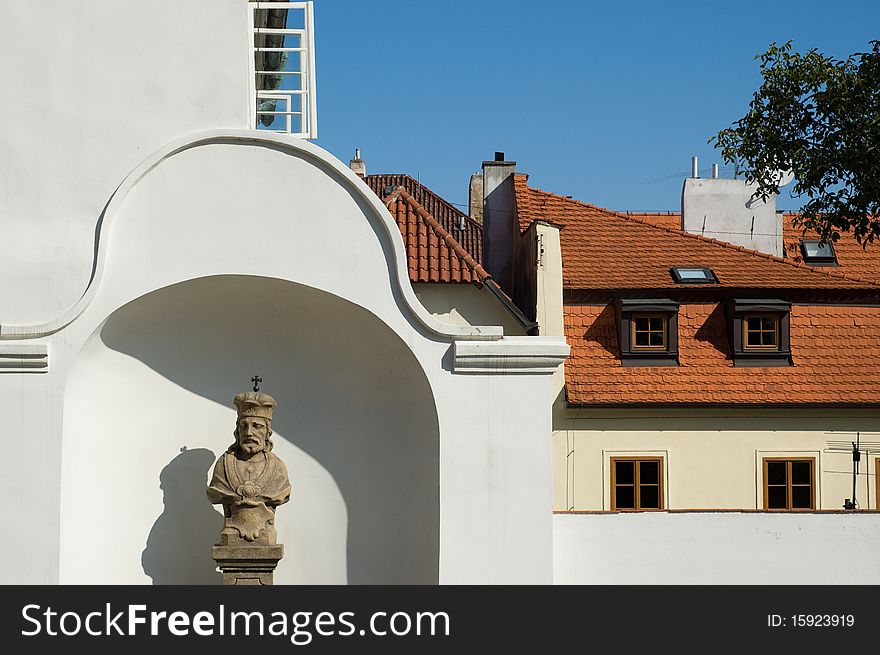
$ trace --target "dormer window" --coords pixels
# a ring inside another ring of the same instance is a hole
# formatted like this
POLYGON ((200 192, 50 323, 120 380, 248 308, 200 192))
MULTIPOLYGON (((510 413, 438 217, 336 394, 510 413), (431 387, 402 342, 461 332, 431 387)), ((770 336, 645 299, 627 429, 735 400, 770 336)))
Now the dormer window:
POLYGON ((774 367, 791 365, 790 336, 790 303, 774 299, 759 300, 743 299, 735 299, 726 303, 725 308, 727 319, 731 353, 734 365, 740 367, 774 367))
POLYGON ((618 299, 615 304, 618 329, 618 342, 622 366, 674 366, 678 364, 678 331, 677 327, 678 303, 668 300, 646 299, 618 299))
POLYGON ((718 280, 714 273, 710 268, 704 267, 674 267, 669 270, 675 282, 679 284, 717 284, 718 280))
POLYGON ((837 265, 836 254, 834 250, 833 245, 830 241, 810 240, 800 240, 800 247, 804 263, 816 266, 830 266, 837 265))

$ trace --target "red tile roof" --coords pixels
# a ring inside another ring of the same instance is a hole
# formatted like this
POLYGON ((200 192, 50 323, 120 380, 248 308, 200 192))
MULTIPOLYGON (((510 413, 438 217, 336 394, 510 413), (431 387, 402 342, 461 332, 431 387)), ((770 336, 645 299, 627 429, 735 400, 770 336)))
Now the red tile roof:
MULTIPOLYGON (((518 222, 524 230, 535 219, 562 224, 563 285, 568 292, 564 313, 566 337, 572 349, 565 366, 567 402, 588 406, 651 405, 880 405, 880 307, 832 305, 836 295, 855 290, 867 300, 880 298, 880 258, 877 250, 865 253, 853 242, 837 247, 840 267, 809 267, 790 256, 784 259, 681 231, 679 213, 619 213, 528 187, 525 174, 514 178, 518 222), (672 295, 686 287, 674 283, 668 269, 673 266, 708 266, 718 275, 717 295, 681 302, 678 317, 679 366, 622 366, 618 350, 617 323, 613 305, 604 303, 610 291, 653 291, 672 295), (730 358, 725 316, 721 303, 725 289, 770 290, 771 297, 785 297, 790 293, 823 301, 809 305, 794 304, 790 310, 792 367, 734 367, 730 358), (589 299, 591 291, 597 304, 575 304, 575 298, 589 299)), ((801 237, 792 230, 789 217, 784 239, 787 249, 801 237)))
POLYGON ((483 227, 465 213, 410 176, 403 174, 377 174, 365 176, 364 180, 379 197, 383 200, 390 195, 389 189, 404 188, 424 210, 436 219, 455 239, 474 260, 483 263, 483 227))
POLYGON ((880 307, 816 306, 793 305, 791 312, 791 345, 794 367, 754 368, 734 367, 729 359, 723 308, 716 303, 681 305, 678 318, 680 366, 656 367, 622 367, 619 361, 614 310, 612 306, 564 306, 566 336, 572 351, 565 365, 568 403, 593 405, 648 404, 735 404, 771 405, 836 404, 880 404, 880 307))
POLYGON ((617 213, 636 218, 651 224, 676 229, 681 229, 681 216, 680 212, 664 211, 649 212, 635 211, 622 211, 617 213))
POLYGON ((409 275, 411 282, 458 283, 482 283, 490 277, 480 264, 435 217, 430 214, 404 187, 399 186, 385 199, 386 205, 397 223, 403 237, 407 256, 409 275))
MULTIPOLYGON (((852 277, 864 277, 871 279, 880 280, 880 241, 863 247, 849 234, 843 233, 840 239, 834 246, 838 261, 838 266, 831 269, 836 272, 846 274, 852 277)), ((799 243, 801 239, 818 239, 818 235, 813 231, 805 231, 800 227, 794 227, 792 219, 798 214, 787 211, 783 216, 783 228, 784 258, 798 264, 803 261, 799 243)), ((681 213, 676 211, 659 212, 644 212, 625 211, 618 212, 656 225, 678 229, 681 225, 681 213)))
POLYGON ((875 276, 868 272, 844 273, 829 267, 812 267, 658 224, 655 214, 645 218, 632 214, 622 214, 563 196, 527 187, 527 175, 515 175, 514 182, 518 220, 521 228, 526 229, 533 220, 547 220, 564 226, 560 234, 563 265, 563 284, 566 289, 681 289, 671 277, 669 268, 680 266, 706 266, 714 271, 722 287, 760 289, 880 289, 880 275, 875 276))
MULTIPOLYGON (((838 242, 832 244, 834 248, 839 266, 829 269, 850 275, 860 275, 875 279, 880 279, 880 243, 876 242, 867 245, 863 248, 850 234, 842 233, 838 242)), ((783 217, 783 238, 786 257, 795 262, 802 262, 802 255, 799 243, 801 239, 817 239, 818 235, 812 231, 805 231, 800 227, 794 227, 792 220, 797 214, 787 212, 783 217)))

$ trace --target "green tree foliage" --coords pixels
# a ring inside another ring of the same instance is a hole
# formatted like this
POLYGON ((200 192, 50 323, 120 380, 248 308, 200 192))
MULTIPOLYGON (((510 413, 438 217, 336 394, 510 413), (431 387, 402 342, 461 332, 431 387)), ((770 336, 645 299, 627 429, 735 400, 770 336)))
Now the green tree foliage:
POLYGON ((749 182, 757 182, 757 193, 765 199, 778 191, 779 170, 791 170, 795 176, 794 195, 806 199, 796 223, 806 229, 813 229, 824 239, 836 241, 842 232, 851 231, 859 243, 866 244, 880 237, 880 41, 874 40, 870 52, 856 53, 844 60, 836 60, 811 50, 805 54, 793 53, 790 42, 780 46, 774 43, 759 57, 763 83, 755 93, 747 114, 712 138, 726 162, 734 164, 749 182))

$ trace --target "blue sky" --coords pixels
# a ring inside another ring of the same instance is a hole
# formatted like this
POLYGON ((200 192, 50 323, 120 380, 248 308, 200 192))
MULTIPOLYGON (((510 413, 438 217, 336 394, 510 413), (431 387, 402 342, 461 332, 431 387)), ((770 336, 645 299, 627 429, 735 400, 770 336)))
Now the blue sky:
MULTIPOLYGON (((834 3, 812 0, 764 2, 629 2, 482 0, 466 2, 315 0, 319 144, 347 163, 358 146, 370 172, 407 172, 453 203, 466 204, 468 176, 498 149, 517 162, 517 170, 530 174, 530 185, 614 209, 679 210, 681 179, 690 173, 690 156, 698 155, 705 175, 713 163, 724 164, 707 139, 743 115, 760 80, 755 57, 771 43, 793 40, 796 50, 816 49, 839 58, 868 48, 870 39, 880 39, 880 2, 862 0, 834 3)), ((782 197, 779 208, 797 208, 798 200, 782 197)))

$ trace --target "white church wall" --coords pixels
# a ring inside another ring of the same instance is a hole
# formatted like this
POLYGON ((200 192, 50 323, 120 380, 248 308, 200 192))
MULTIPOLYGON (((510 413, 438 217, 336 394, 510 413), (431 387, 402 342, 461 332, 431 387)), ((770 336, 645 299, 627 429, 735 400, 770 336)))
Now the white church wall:
MULTIPOLYGON (((543 471, 551 411, 543 401, 551 372, 568 351, 563 341, 537 338, 507 361, 501 326, 445 326, 422 308, 409 285, 399 232, 379 200, 343 164, 310 143, 248 131, 248 4, 243 0, 155 0, 144 4, 101 0, 45 0, 39 3, 0 3, 0 84, 4 89, 0 135, 4 172, 0 204, 5 236, 0 245, 0 359, 24 366, 44 361, 17 356, 19 346, 46 348, 48 368, 39 373, 0 371, 0 430, 18 456, 0 459, 0 488, 7 494, 0 536, 7 545, 2 583, 51 583, 70 578, 77 562, 91 555, 80 542, 96 543, 117 518, 126 524, 102 581, 142 581, 150 575, 137 567, 168 494, 182 476, 200 474, 209 452, 216 453, 228 436, 228 398, 196 392, 144 361, 108 346, 102 335, 123 324, 129 310, 146 308, 152 292, 216 275, 282 279, 333 296, 363 310, 408 348, 430 387, 439 434, 439 563, 439 581, 498 582, 546 582, 550 580, 549 478, 543 471), (455 340, 497 340, 502 346, 487 372, 458 374, 451 354, 455 340), (204 441, 185 443, 165 433, 154 451, 144 447, 150 436, 166 427, 153 406, 166 402, 185 429, 204 424, 204 441), (103 513, 95 490, 115 494, 124 480, 133 503, 103 513), (100 421, 94 408, 111 413, 116 430, 127 430, 130 449, 125 455, 105 448, 126 437, 100 421), (503 418, 490 413, 506 404, 512 409, 503 418), (119 458, 132 476, 119 478, 119 458), (538 362, 530 369, 521 365, 532 356, 538 362), (114 401, 105 408, 102 392, 114 401)), ((289 450, 323 495, 329 514, 319 535, 340 535, 343 503, 351 531, 351 503, 331 465, 289 450)), ((238 324, 224 317, 199 334, 211 342, 238 324)), ((330 557, 318 568, 323 581, 342 576, 340 563, 330 557)), ((152 338, 129 323, 126 332, 135 350, 152 338)), ((410 368, 389 368, 406 385, 410 368)), ((285 356, 295 356, 301 344, 284 342, 285 356)), ((337 338, 357 345, 361 335, 354 331, 337 338)), ((286 580, 305 580, 295 567, 284 574, 286 580)), ((238 312, 238 298, 228 298, 228 312, 238 312)), ((357 580, 346 552, 347 580, 357 580)), ((426 400, 413 415, 423 424, 426 400)), ((279 429, 280 449, 291 437, 279 429)), ((287 552, 302 546, 294 536, 287 552)))
MULTIPOLYGON (((560 339, 522 337, 509 347, 499 328, 441 325, 417 301, 406 277, 405 261, 396 225, 371 191, 339 162, 312 144, 284 137, 261 136, 251 132, 217 131, 171 142, 130 175, 104 211, 93 281, 76 305, 40 324, 0 324, 0 344, 26 342, 49 346, 48 374, 0 378, 8 393, 0 401, 0 413, 39 465, 39 475, 26 475, 24 465, 8 459, 0 462, 0 479, 23 482, 22 501, 17 520, 3 526, 8 535, 27 525, 33 541, 16 553, 18 568, 6 582, 51 582, 66 578, 76 558, 88 555, 77 546, 80 539, 95 540, 79 509, 90 497, 90 485, 115 489, 112 467, 120 455, 91 447, 112 441, 110 427, 91 432, 89 415, 98 383, 122 386, 131 398, 121 405, 130 409, 142 393, 151 413, 163 399, 178 407, 204 408, 205 436, 224 443, 193 442, 192 449, 220 453, 231 429, 227 394, 196 393, 142 361, 132 362, 102 341, 103 330, 117 323, 119 309, 161 288, 210 276, 246 276, 283 279, 338 298, 372 316, 411 351, 430 387, 439 429, 439 582, 550 582, 552 561, 549 466, 549 374, 568 350, 560 339), (499 349, 489 360, 487 372, 454 373, 453 341, 496 339, 499 349), (93 457, 106 479, 91 480, 80 473, 93 457)), ((167 438, 149 458, 142 449, 149 430, 137 432, 136 449, 149 464, 139 477, 138 526, 130 530, 126 551, 113 560, 115 581, 143 580, 145 572, 137 567, 161 508, 160 478, 202 467, 206 452, 182 463, 179 438, 167 438)), ((328 492, 329 523, 317 533, 337 536, 343 519, 337 496, 328 492)), ((317 457, 307 468, 318 489, 331 489, 320 468, 333 469, 317 457)), ((328 333, 352 348, 364 347, 359 329, 328 333)), ((231 291, 225 301, 229 313, 243 312, 240 294, 231 291)), ((342 574, 338 562, 320 569, 325 581, 342 574)), ((232 337, 234 323, 222 320, 210 327, 232 337)), ((260 371, 248 370, 223 383, 240 387, 241 378, 260 371)), ((235 343, 223 349, 244 368, 235 343)), ((261 315, 246 324, 259 335, 261 315)), ((152 417, 137 430, 160 428, 152 417)), ((284 346, 292 357, 299 352, 296 341, 284 346)), ((289 581, 299 580, 295 567, 284 574, 289 581)), ((295 437, 279 429, 279 443, 295 437)), ((290 402, 283 393, 277 395, 281 407, 290 402)), ((404 376, 401 386, 417 388, 404 376)), ((134 321, 127 333, 138 335, 134 321)), ((407 573, 409 582, 424 579, 407 573)), ((339 364, 330 357, 328 371, 339 364)), ((405 369, 389 366, 394 375, 405 369)))
POLYGON ((448 584, 482 584, 497 583, 550 584, 552 574, 552 518, 550 488, 549 414, 537 402, 547 397, 550 386, 549 377, 509 374, 492 376, 460 375, 449 393, 437 396, 438 412, 443 418, 441 426, 441 582, 448 584))
POLYGON ((0 576, 0 584, 49 583, 58 580, 59 515, 57 506, 61 460, 60 444, 62 391, 57 380, 47 375, 19 374, 0 374, 0 437, 7 453, 16 453, 0 459, 0 490, 4 495, 4 519, 0 524, 0 536, 6 544, 3 551, 7 566, 0 576))
POLYGON ((0 243, 0 260, 7 263, 0 295, 0 323, 39 322, 67 308, 80 296, 90 277, 96 223, 106 203, 125 175, 150 154, 179 135, 210 128, 246 128, 248 120, 248 17, 246 0, 151 0, 147 2, 115 2, 108 0, 41 0, 40 2, 0 2, 0 110, 0 139, 4 168, 0 206, 4 236, 0 243))

